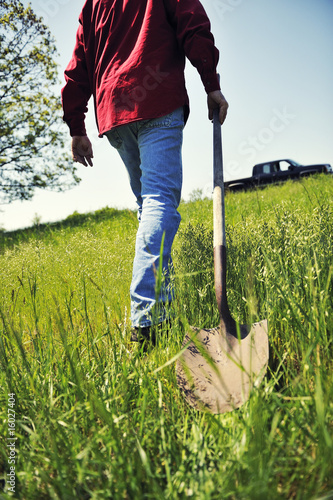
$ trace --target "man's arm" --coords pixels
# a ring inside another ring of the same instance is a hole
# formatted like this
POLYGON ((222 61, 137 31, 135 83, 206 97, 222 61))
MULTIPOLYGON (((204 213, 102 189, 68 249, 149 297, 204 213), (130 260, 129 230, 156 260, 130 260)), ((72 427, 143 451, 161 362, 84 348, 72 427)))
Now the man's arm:
POLYGON ((72 152, 73 160, 87 166, 87 162, 92 167, 93 152, 91 143, 86 134, 85 121, 85 115, 88 109, 87 105, 92 93, 85 59, 82 24, 80 24, 77 31, 75 48, 71 59, 65 71, 65 75, 66 83, 62 90, 62 104, 64 113, 63 118, 69 128, 72 139, 72 152))
POLYGON ((208 110, 209 118, 212 119, 213 115, 213 109, 219 107, 219 117, 221 124, 224 122, 227 112, 228 104, 220 90, 220 86, 216 70, 217 65, 219 58, 219 52, 215 45, 213 36, 211 32, 210 21, 202 5, 199 0, 164 0, 166 10, 170 23, 174 27, 179 44, 183 49, 187 58, 195 66, 199 73, 205 89, 208 95, 208 110))

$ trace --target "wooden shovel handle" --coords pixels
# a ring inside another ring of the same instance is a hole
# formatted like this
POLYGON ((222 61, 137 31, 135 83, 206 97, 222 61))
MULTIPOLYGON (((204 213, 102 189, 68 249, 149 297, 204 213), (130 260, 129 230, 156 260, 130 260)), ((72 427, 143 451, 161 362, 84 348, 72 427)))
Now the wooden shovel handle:
POLYGON ((219 110, 218 108, 213 111, 214 147, 213 155, 214 171, 214 192, 213 196, 214 204, 214 247, 220 245, 226 246, 225 225, 224 189, 223 172, 222 140, 221 127, 219 120, 219 110))
POLYGON ((213 136, 214 150, 213 154, 214 172, 213 210, 214 230, 214 265, 215 287, 217 303, 220 315, 221 323, 225 323, 227 328, 234 328, 234 321, 232 318, 228 307, 226 289, 226 245, 225 222, 224 187, 223 174, 222 138, 221 129, 221 125, 219 121, 219 110, 218 108, 213 111, 213 136))

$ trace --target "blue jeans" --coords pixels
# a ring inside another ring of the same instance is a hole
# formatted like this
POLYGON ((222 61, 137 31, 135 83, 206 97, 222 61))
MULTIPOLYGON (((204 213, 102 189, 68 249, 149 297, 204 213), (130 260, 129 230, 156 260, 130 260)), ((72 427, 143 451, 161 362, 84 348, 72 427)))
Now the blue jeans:
POLYGON ((117 149, 128 171, 131 188, 136 198, 138 206, 138 215, 139 225, 137 233, 132 279, 130 290, 131 302, 131 319, 133 327, 144 327, 159 323, 168 319, 167 306, 173 299, 173 291, 170 279, 170 270, 172 265, 171 252, 172 244, 180 223, 180 215, 177 210, 180 202, 182 182, 182 160, 181 153, 184 123, 183 108, 179 108, 169 114, 162 117, 150 120, 142 120, 117 127, 106 133, 108 139, 112 146, 117 149), (157 291, 156 287, 162 238, 164 233, 164 237, 162 266, 164 279, 162 288, 157 291))

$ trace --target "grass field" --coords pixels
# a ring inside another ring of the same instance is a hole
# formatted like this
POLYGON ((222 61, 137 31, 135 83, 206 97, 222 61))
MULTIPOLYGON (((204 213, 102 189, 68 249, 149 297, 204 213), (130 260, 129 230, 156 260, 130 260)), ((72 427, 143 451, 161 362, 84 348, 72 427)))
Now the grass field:
POLYGON ((320 500, 333 498, 333 377, 332 373, 333 303, 333 178, 319 176, 245 193, 228 193, 226 197, 228 261, 228 301, 234 319, 249 323, 265 318, 269 320, 270 364, 264 381, 241 409, 224 415, 197 412, 187 405, 177 386, 174 363, 167 363, 178 353, 188 324, 203 327, 218 326, 218 314, 214 293, 212 243, 212 201, 207 199, 181 204, 182 223, 174 245, 176 299, 171 307, 175 316, 169 338, 161 338, 157 347, 144 354, 129 342, 129 288, 137 222, 134 212, 109 209, 86 215, 75 214, 58 224, 42 225, 11 233, 0 233, 0 398, 1 454, 0 459, 1 499, 153 499, 273 500, 277 499, 320 500), (11 478, 16 493, 9 491, 11 478))

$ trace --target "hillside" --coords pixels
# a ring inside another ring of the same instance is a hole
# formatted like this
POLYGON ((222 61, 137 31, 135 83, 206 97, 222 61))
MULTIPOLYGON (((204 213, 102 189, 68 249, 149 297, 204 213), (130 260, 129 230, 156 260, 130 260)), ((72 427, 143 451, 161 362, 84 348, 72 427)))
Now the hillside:
MULTIPOLYGON (((333 229, 333 179, 323 174, 303 180, 243 193, 228 193, 226 199, 228 260, 227 279, 229 305, 235 320, 251 323, 267 317, 269 323, 270 363, 266 379, 240 410, 218 416, 197 412, 188 406, 177 386, 174 363, 168 363, 178 353, 188 325, 213 328, 219 321, 214 292, 212 238, 212 200, 206 199, 181 204, 182 223, 174 245, 176 299, 170 307, 174 315, 170 336, 161 339, 157 347, 145 354, 129 342, 129 288, 137 222, 135 212, 107 208, 91 214, 74 214, 64 221, 0 235, 0 317, 1 456, 3 485, 10 468, 7 441, 11 429, 15 430, 15 470, 18 499, 66 498, 95 499, 187 498, 220 500, 279 499, 317 500, 331 498, 333 490, 333 362, 333 264, 332 251, 333 229), (14 425, 9 426, 9 401, 15 411, 14 425)), ((1 498, 11 498, 8 486, 1 498)))

